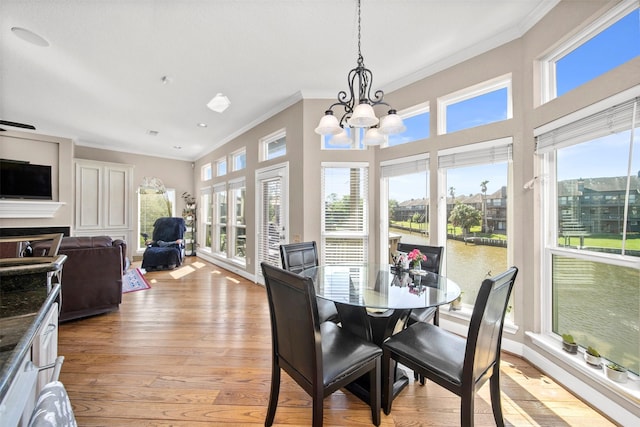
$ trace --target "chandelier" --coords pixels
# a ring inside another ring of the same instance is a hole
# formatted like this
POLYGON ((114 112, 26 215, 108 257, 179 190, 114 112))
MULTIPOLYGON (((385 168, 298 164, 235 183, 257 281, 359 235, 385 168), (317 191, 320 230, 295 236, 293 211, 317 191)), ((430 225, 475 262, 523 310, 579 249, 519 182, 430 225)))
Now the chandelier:
POLYGON ((358 53, 357 66, 348 73, 349 90, 338 92, 337 99, 325 112, 314 132, 326 136, 331 136, 330 144, 343 144, 351 141, 345 128, 368 128, 365 133, 363 141, 365 145, 380 145, 384 140, 386 135, 398 134, 406 130, 401 118, 393 108, 383 100, 384 94, 382 90, 375 91, 372 96, 372 88, 373 74, 364 64, 364 60, 361 51, 361 1, 357 0, 358 34, 358 53), (373 107, 377 105, 383 105, 389 107, 388 114, 380 119, 376 117, 373 107), (343 108, 344 112, 339 120, 334 114, 333 107, 343 108))

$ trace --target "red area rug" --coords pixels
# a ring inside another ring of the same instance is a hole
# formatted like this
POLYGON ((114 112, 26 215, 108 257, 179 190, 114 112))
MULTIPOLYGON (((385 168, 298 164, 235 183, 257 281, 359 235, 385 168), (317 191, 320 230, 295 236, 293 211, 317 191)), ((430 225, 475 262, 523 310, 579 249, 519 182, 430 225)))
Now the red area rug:
POLYGON ((123 277, 122 289, 122 293, 126 293, 131 292, 149 289, 151 287, 143 275, 139 268, 132 268, 127 271, 123 277))

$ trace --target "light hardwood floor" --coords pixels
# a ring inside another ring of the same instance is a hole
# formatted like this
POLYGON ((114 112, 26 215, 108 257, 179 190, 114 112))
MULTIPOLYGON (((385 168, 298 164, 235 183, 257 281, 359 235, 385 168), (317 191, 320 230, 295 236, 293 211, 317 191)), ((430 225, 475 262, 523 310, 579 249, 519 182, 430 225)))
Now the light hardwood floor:
MULTIPOLYGON (((59 352, 65 359, 60 378, 67 388, 79 426, 263 426, 269 396, 271 357, 271 338, 265 288, 194 257, 188 257, 184 266, 172 271, 146 273, 152 289, 124 294, 119 312, 61 324, 59 339, 59 352)), ((611 422, 520 358, 504 354, 502 366, 502 398, 506 424, 514 426, 612 426, 611 422)), ((413 381, 394 402, 390 416, 382 415, 382 426, 459 426, 459 398, 430 382, 423 387, 413 381)), ((324 426, 372 425, 369 407, 346 391, 339 391, 324 400, 324 426)), ((311 420, 310 398, 284 373, 274 425, 287 426, 307 426, 311 420)), ((486 384, 476 398, 476 426, 493 426, 488 389, 486 384)))

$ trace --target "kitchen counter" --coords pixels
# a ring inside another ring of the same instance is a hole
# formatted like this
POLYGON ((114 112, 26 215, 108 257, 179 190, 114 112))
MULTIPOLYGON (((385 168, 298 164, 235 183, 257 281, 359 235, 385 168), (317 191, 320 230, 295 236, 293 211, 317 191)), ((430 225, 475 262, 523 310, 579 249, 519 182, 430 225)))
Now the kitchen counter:
POLYGON ((18 368, 30 349, 36 333, 53 304, 59 300, 61 288, 59 283, 52 283, 52 276, 59 275, 66 260, 66 254, 52 257, 15 258, 0 259, 0 400, 3 399, 16 375, 18 368))

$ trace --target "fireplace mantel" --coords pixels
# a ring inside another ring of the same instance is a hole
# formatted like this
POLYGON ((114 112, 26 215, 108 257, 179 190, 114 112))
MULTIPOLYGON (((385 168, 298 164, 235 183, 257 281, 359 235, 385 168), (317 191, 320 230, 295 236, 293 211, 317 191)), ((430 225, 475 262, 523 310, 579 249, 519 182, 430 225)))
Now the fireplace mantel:
POLYGON ((0 200, 0 218, 53 218, 60 207, 67 203, 61 202, 30 200, 0 200))

